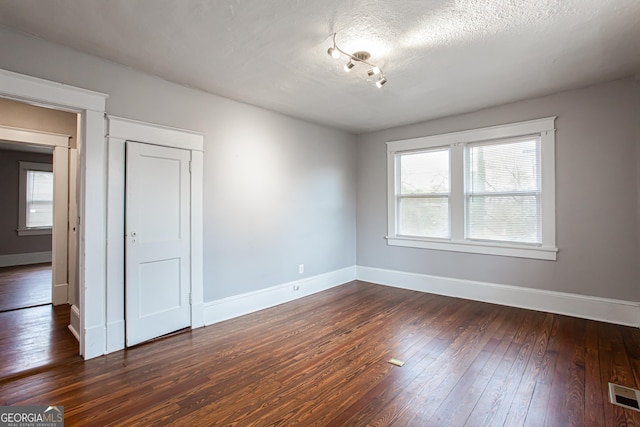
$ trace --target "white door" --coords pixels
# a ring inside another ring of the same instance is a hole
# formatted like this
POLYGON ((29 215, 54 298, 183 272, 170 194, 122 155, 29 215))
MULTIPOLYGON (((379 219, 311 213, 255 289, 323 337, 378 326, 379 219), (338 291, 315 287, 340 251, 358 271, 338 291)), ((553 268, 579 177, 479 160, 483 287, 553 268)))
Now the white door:
POLYGON ((190 174, 189 169, 190 151, 126 141, 126 274, 125 278, 126 340, 129 346, 190 326, 190 174))

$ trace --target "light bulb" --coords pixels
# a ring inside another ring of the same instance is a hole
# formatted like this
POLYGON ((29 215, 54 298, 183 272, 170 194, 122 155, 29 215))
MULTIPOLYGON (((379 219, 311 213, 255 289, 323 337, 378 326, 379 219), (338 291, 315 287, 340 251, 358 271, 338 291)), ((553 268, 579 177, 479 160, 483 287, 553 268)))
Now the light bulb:
POLYGON ((350 59, 348 63, 344 65, 344 68, 345 72, 349 72, 355 65, 350 59))
POLYGON ((334 47, 330 47, 327 52, 331 57, 335 59, 339 59, 340 57, 340 52, 334 47))
POLYGON ((371 76, 375 75, 380 74, 381 71, 379 67, 375 66, 368 71, 368 75, 371 76))
POLYGON ((386 84, 387 81, 385 77, 381 76, 379 80, 376 83, 376 85, 378 88, 382 88, 383 85, 386 84))

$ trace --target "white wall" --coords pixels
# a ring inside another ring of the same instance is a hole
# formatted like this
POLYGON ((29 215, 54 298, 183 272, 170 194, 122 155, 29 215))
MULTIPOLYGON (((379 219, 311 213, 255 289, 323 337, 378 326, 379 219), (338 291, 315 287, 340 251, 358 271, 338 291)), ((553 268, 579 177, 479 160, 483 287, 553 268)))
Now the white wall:
POLYGON ((358 168, 357 175, 357 265, 362 266, 429 275, 632 301, 640 301, 640 210, 638 190, 640 167, 640 81, 627 79, 488 109, 472 113, 361 135, 357 145, 358 168), (556 115, 556 192, 558 261, 547 261, 387 246, 384 237, 386 233, 386 141, 432 135, 539 118, 556 115))
POLYGON ((109 94, 106 111, 112 115, 198 131, 205 134, 204 172, 204 223, 205 302, 355 265, 355 136, 297 120, 251 106, 177 85, 137 71, 39 39, 17 33, 0 25, 0 68, 109 94), (298 275, 299 263, 305 263, 305 274, 298 275))

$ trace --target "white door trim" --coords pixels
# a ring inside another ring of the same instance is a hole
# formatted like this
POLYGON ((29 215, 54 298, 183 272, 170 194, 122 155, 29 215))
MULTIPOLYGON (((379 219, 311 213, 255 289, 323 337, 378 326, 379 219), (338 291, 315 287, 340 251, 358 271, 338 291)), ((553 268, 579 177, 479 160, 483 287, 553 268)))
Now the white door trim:
POLYGON ((203 170, 202 165, 204 141, 203 135, 195 132, 158 125, 112 116, 108 116, 107 153, 108 172, 107 183, 107 219, 106 322, 106 353, 125 348, 125 308, 124 304, 125 292, 124 269, 125 249, 124 243, 125 227, 125 141, 133 141, 175 148, 179 148, 191 151, 191 292, 192 296, 191 313, 191 327, 196 328, 204 326, 203 277, 203 222, 202 218, 203 198, 202 186, 203 180, 203 170))
POLYGON ((21 128, 6 126, 0 124, 0 139, 15 142, 56 147, 54 146, 69 147, 69 143, 70 135, 61 134, 21 128))
POLYGON ((82 142, 80 154, 80 179, 81 191, 79 211, 82 219, 79 229, 80 240, 79 249, 79 294, 79 323, 80 353, 86 360, 106 353, 105 318, 105 254, 106 198, 104 192, 106 173, 104 150, 104 116, 108 95, 0 69, 0 96, 28 103, 79 113, 81 117, 82 132, 78 135, 82 142))

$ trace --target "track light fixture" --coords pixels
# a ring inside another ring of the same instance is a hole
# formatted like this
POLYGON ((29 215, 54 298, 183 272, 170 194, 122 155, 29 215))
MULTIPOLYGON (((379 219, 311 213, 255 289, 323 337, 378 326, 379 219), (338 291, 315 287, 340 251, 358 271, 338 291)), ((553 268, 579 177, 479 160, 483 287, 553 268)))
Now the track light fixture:
POLYGON ((333 35, 333 46, 328 49, 327 54, 335 59, 339 59, 342 55, 346 56, 349 60, 343 67, 346 73, 355 67, 356 63, 362 63, 370 67, 367 73, 370 77, 378 75, 378 79, 375 84, 380 89, 387 81, 381 68, 369 62, 368 61, 371 56, 369 52, 363 51, 358 51, 351 54, 339 48, 336 43, 336 32, 333 35))

